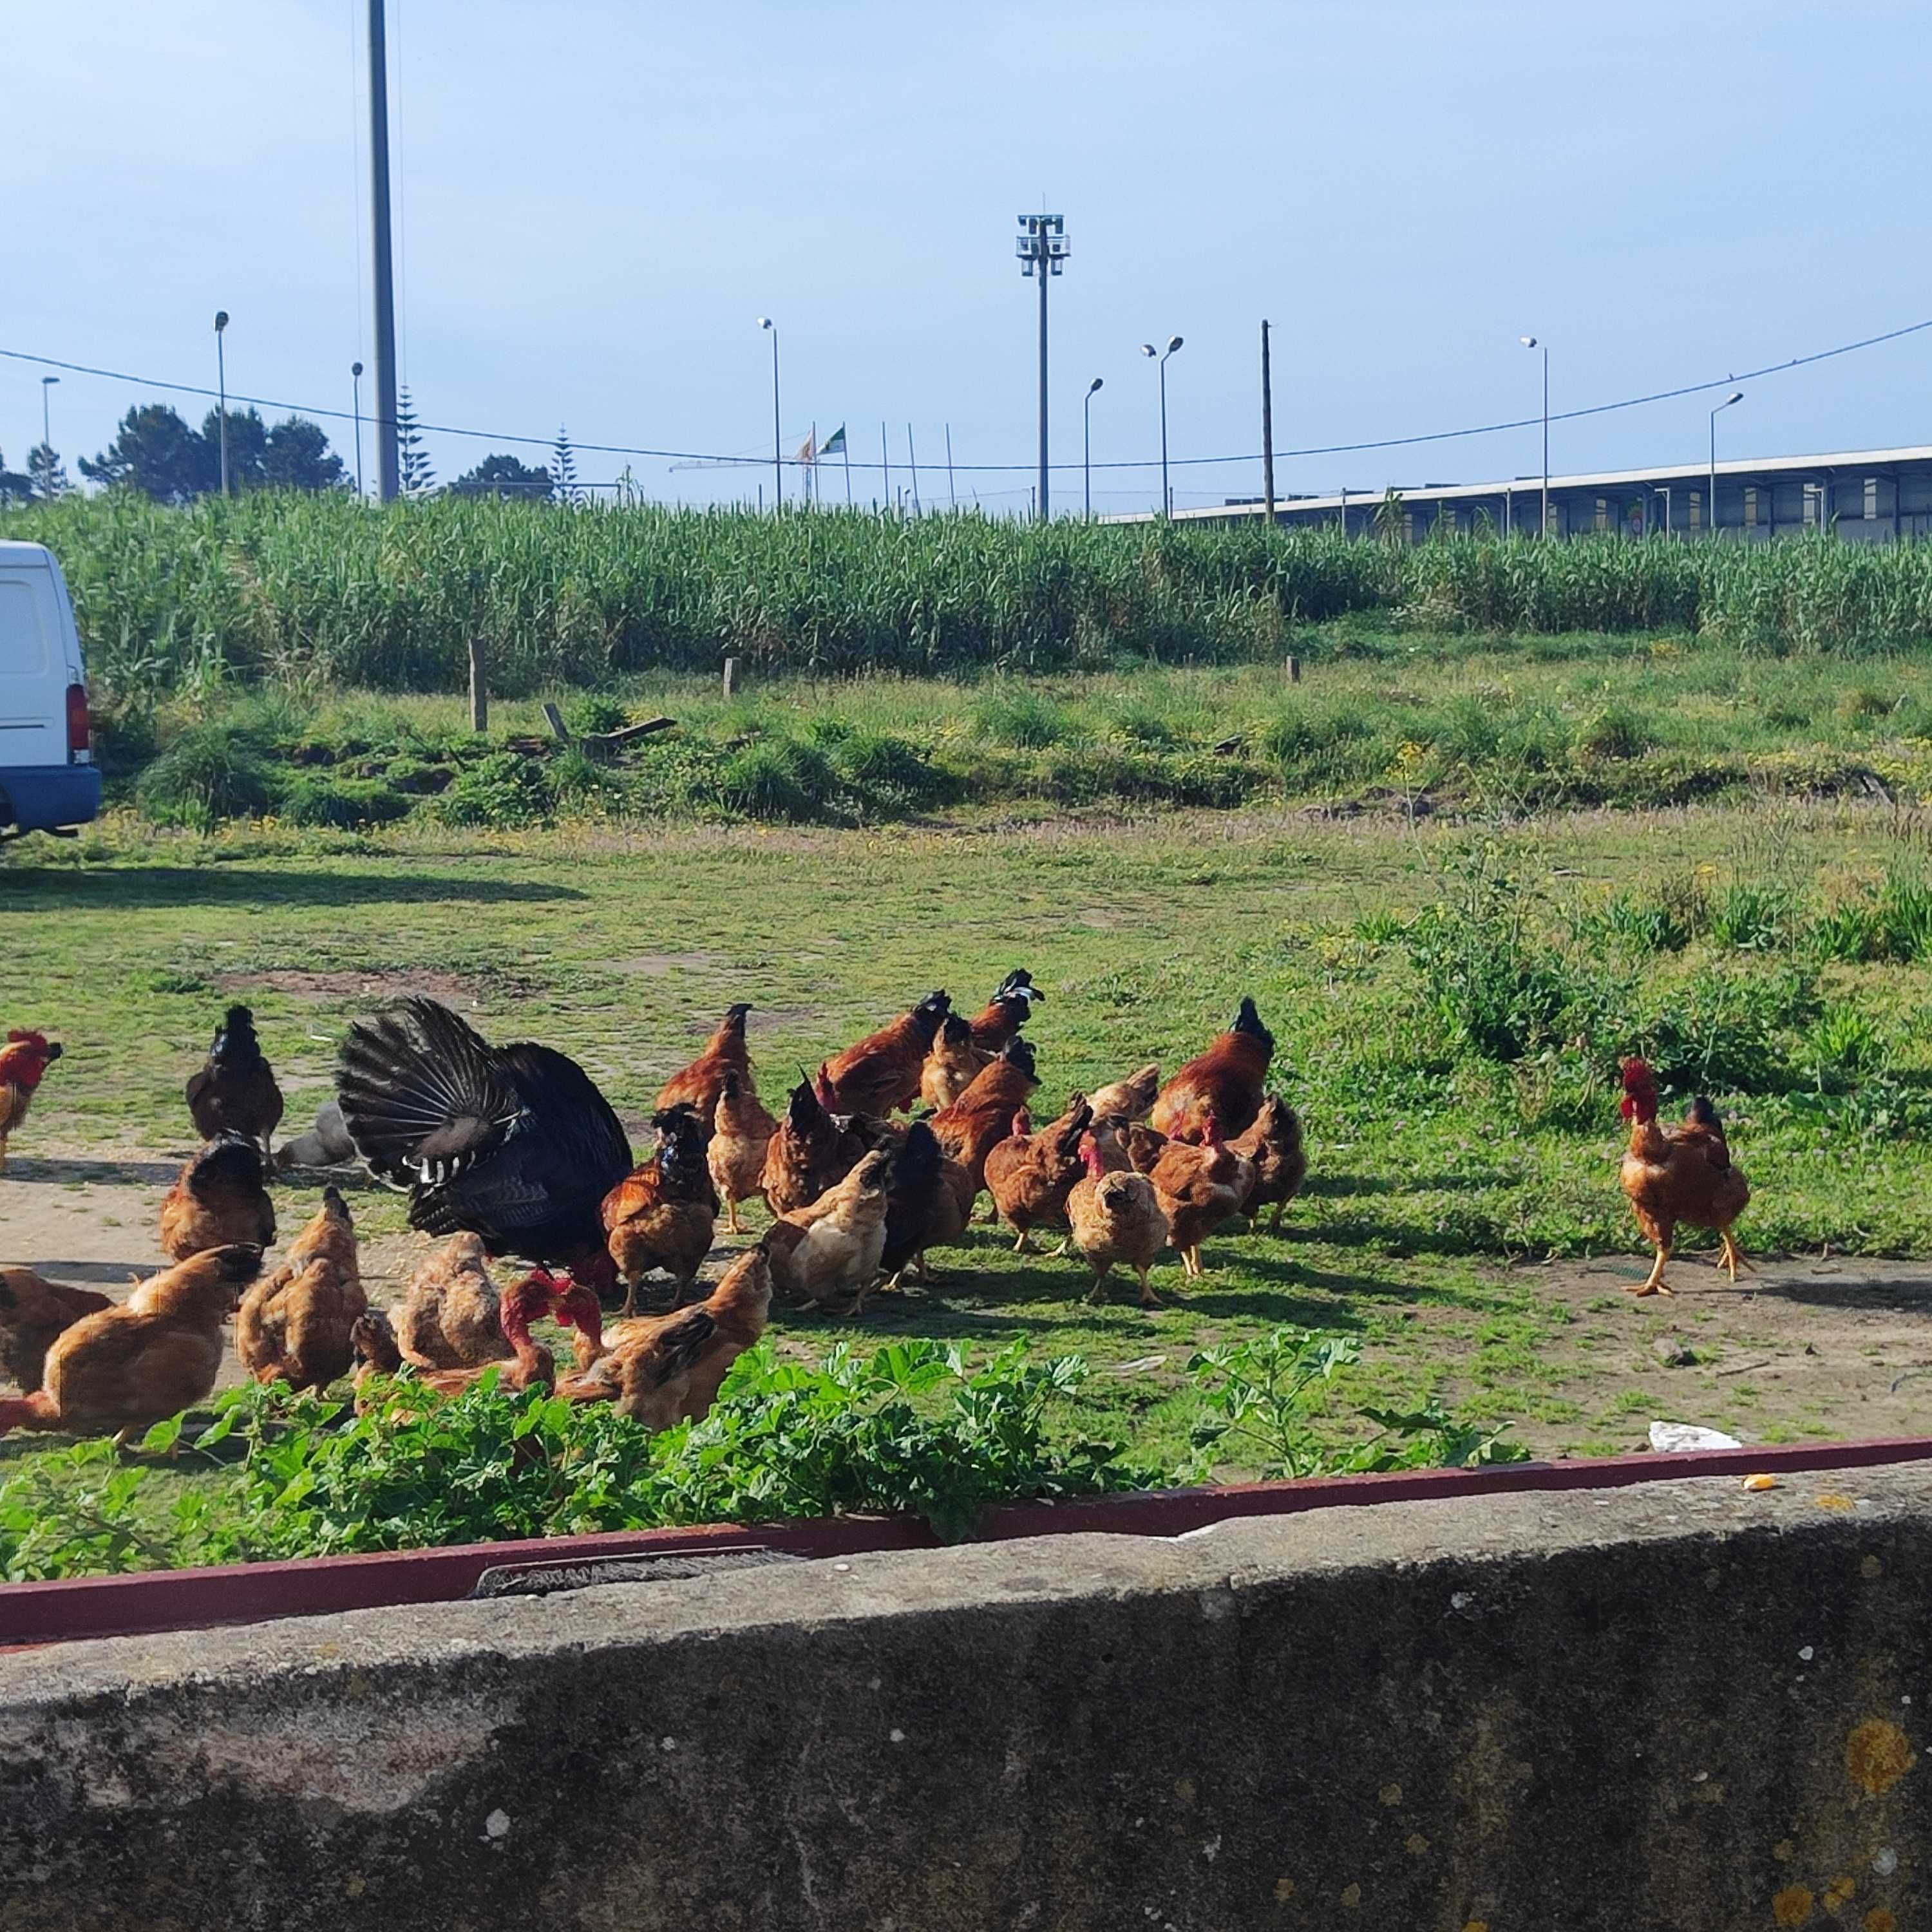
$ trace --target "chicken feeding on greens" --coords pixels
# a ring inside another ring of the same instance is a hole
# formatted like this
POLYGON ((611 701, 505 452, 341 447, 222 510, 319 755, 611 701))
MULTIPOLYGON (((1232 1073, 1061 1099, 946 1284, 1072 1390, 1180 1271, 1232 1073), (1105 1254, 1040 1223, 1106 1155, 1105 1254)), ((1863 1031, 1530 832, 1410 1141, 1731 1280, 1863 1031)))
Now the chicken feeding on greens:
POLYGON ((474 1232, 488 1251, 564 1270, 601 1294, 615 1294, 617 1284, 600 1211, 604 1196, 632 1170, 632 1149, 616 1114, 580 1066, 552 1048, 525 1042, 494 1048, 453 1011, 425 996, 411 996, 352 1028, 340 1053, 337 1089, 346 1126, 362 1160, 377 1178, 409 1193, 410 1226, 434 1235, 474 1232))

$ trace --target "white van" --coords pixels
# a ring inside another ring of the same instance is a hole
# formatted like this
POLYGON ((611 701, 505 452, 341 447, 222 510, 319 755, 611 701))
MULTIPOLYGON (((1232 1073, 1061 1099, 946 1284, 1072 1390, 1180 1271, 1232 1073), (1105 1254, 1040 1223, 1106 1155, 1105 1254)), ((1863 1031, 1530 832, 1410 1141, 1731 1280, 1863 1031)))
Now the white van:
POLYGON ((46 547, 30 542, 0 541, 0 838, 36 830, 60 832, 94 819, 100 808, 101 781, 92 753, 90 720, 82 657, 70 600, 58 565, 46 547))

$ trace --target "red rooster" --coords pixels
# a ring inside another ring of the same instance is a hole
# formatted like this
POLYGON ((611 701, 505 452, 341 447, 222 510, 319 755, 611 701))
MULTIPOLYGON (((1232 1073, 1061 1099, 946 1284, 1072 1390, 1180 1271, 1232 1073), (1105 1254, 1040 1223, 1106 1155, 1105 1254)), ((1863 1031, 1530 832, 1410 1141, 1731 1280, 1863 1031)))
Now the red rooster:
POLYGON ((63 1048, 58 1042, 51 1043, 38 1031, 14 1029, 8 1032, 6 1048, 0 1050, 0 1172, 4 1172, 8 1138, 21 1124, 48 1066, 62 1056, 63 1048))

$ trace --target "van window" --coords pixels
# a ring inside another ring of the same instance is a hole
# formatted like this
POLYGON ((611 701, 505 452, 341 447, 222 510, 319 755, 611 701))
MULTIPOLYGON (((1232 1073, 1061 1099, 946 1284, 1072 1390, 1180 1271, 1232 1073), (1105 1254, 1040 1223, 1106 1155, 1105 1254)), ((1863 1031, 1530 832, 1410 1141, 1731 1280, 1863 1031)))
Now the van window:
POLYGON ((28 677, 44 680, 50 666, 49 644, 34 586, 18 578, 0 577, 0 679, 28 677))

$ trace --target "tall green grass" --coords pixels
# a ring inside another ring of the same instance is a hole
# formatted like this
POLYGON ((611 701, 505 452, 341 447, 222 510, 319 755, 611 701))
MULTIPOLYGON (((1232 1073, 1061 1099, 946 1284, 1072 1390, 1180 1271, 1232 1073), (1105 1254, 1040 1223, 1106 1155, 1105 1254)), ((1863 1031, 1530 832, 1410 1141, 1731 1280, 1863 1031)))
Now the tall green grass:
POLYGON ((1564 544, 1467 539, 1402 548, 1282 529, 1017 524, 959 514, 908 521, 846 512, 764 518, 737 511, 555 507, 446 498, 379 508, 348 498, 254 495, 176 512, 112 492, 0 514, 0 533, 49 542, 69 575, 92 665, 111 697, 200 688, 231 681, 428 692, 460 688, 472 638, 488 649, 493 688, 509 697, 654 670, 710 670, 729 652, 760 671, 840 676, 1094 670, 1133 662, 1228 662, 1277 655, 1296 627, 1366 612, 1420 628, 1546 632, 1673 629, 1755 651, 1855 655, 1932 639, 1932 545, 1859 546, 1827 537, 1756 546, 1588 539, 1564 544))

